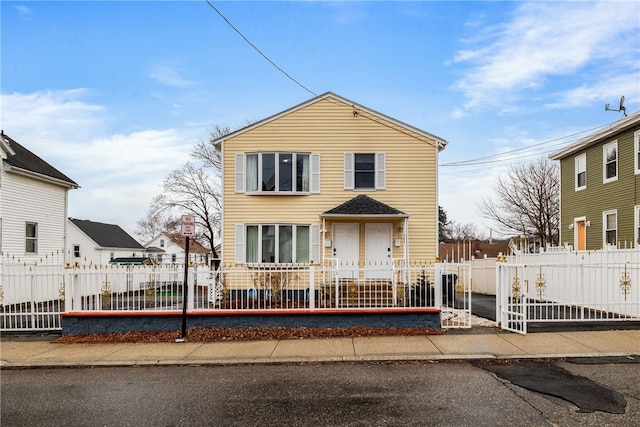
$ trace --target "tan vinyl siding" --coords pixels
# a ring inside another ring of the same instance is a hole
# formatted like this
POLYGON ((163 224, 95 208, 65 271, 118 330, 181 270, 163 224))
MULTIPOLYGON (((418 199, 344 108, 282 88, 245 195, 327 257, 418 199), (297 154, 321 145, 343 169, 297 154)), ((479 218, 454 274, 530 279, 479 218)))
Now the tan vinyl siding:
POLYGON ((617 209, 618 225, 618 240, 623 246, 625 241, 631 243, 634 237, 634 206, 640 203, 640 175, 634 175, 634 146, 633 135, 636 128, 615 136, 609 137, 579 152, 561 159, 561 243, 574 244, 574 230, 569 229, 575 218, 584 216, 590 222, 590 226, 587 230, 587 250, 603 248, 603 212, 617 209), (603 183, 603 145, 618 140, 618 180, 611 182, 603 183), (582 153, 586 153, 587 161, 587 189, 575 192, 575 157, 582 153))
MULTIPOLYGON (((410 254, 420 259, 434 260, 436 252, 437 206, 436 191, 437 148, 433 140, 365 113, 354 115, 352 107, 333 99, 322 100, 273 120, 224 142, 224 229, 223 233, 224 263, 234 263, 234 225, 245 223, 273 223, 323 224, 319 215, 360 194, 365 194, 409 215, 410 254), (321 194, 299 195, 248 195, 235 193, 235 153, 268 151, 319 153, 321 166, 321 194), (377 191, 343 190, 344 152, 386 153, 386 189, 377 191)), ((393 239, 404 238, 397 228, 403 220, 394 220, 393 239)), ((393 247, 393 258, 402 257, 402 247, 393 247)), ((376 222, 391 222, 386 219, 376 222)))

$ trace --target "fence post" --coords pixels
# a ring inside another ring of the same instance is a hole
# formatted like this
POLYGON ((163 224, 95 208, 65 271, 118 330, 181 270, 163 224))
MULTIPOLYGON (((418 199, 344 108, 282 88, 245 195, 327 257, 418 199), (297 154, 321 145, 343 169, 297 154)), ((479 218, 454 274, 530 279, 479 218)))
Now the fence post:
POLYGON ((435 307, 442 309, 442 300, 443 290, 442 285, 441 264, 437 263, 433 266, 435 267, 434 271, 435 277, 434 276, 435 287, 434 289, 435 297, 434 299, 435 307))
POLYGON ((188 290, 187 291, 187 310, 194 310, 195 304, 195 297, 194 264, 188 263, 188 278, 186 286, 188 290))
POLYGON ((315 306, 315 266, 311 265, 309 269, 309 308, 314 310, 315 306))

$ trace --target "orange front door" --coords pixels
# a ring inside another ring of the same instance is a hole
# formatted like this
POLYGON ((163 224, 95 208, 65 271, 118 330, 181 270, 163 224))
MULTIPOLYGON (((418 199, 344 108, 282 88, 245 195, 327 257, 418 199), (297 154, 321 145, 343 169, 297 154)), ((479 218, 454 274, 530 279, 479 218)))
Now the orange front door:
POLYGON ((584 220, 581 220, 576 222, 577 235, 576 236, 576 249, 579 250, 586 250, 586 225, 584 220))

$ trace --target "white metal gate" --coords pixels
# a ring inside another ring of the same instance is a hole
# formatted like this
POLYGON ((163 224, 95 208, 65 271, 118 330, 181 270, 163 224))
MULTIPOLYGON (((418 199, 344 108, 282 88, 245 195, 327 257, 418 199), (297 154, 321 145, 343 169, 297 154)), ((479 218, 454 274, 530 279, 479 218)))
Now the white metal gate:
POLYGON ((440 294, 442 298, 441 304, 442 324, 442 328, 471 328, 472 324, 471 305, 471 263, 442 263, 436 265, 436 289, 441 289, 440 294))
POLYGON ((512 262, 498 262, 496 268, 497 295, 496 302, 496 312, 498 321, 503 329, 525 334, 529 323, 628 321, 640 321, 640 249, 582 252, 574 252, 543 257, 534 254, 526 258, 520 256, 512 262))

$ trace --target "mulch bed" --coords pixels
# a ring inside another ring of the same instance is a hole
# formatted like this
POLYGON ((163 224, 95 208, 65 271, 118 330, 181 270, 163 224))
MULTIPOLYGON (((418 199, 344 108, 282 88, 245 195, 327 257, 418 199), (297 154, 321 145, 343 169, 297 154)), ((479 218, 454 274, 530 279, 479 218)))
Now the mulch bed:
MULTIPOLYGON (((262 340, 285 340, 302 339, 372 337, 387 336, 410 336, 439 335, 445 332, 441 330, 432 328, 382 328, 360 327, 328 328, 284 327, 227 328, 209 327, 193 327, 187 329, 186 341, 193 342, 241 341, 262 340)), ((173 342, 182 335, 180 331, 140 331, 133 332, 90 334, 64 336, 53 341, 55 343, 73 344, 82 343, 150 343, 173 342)))

